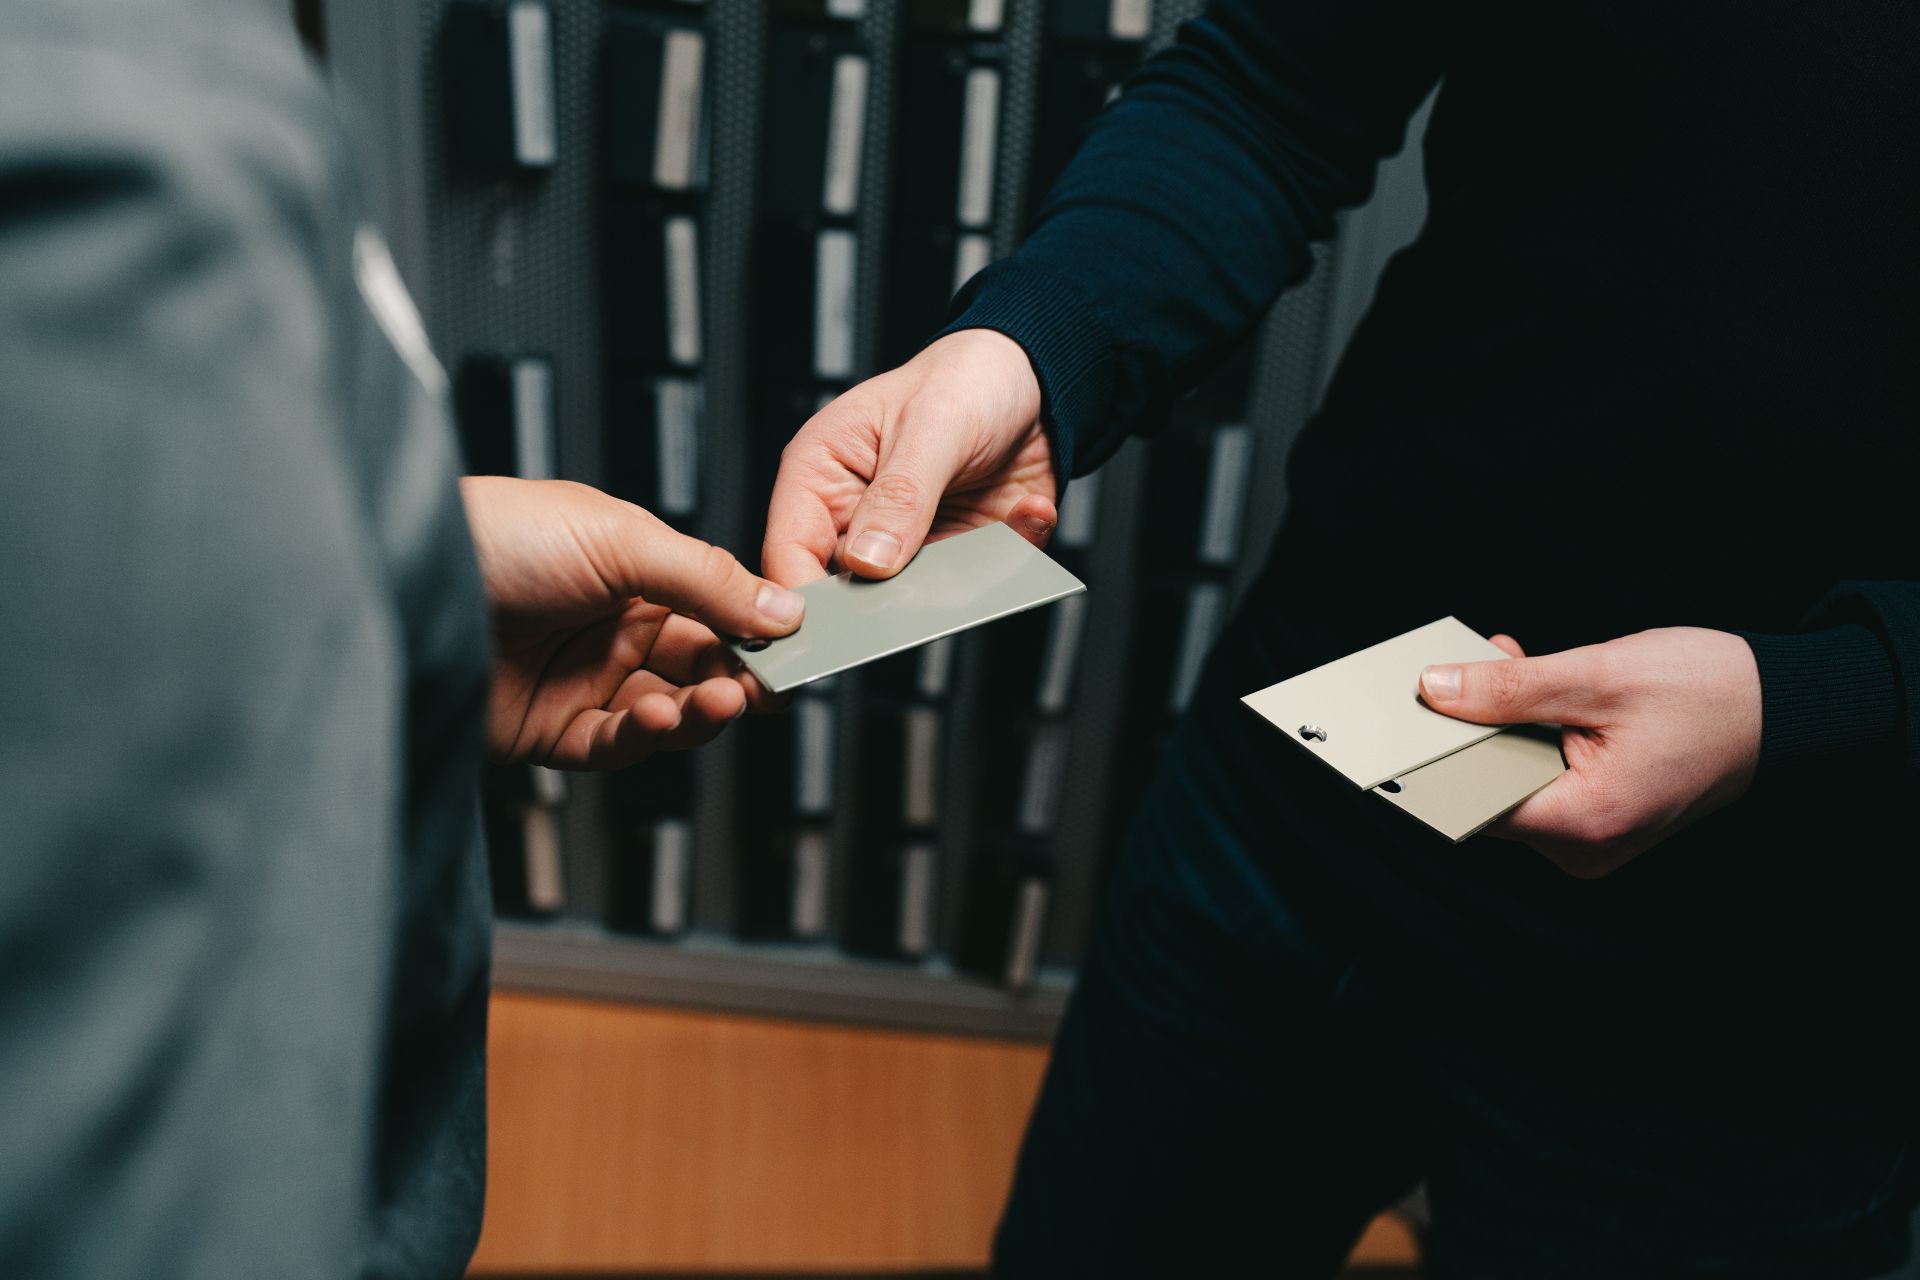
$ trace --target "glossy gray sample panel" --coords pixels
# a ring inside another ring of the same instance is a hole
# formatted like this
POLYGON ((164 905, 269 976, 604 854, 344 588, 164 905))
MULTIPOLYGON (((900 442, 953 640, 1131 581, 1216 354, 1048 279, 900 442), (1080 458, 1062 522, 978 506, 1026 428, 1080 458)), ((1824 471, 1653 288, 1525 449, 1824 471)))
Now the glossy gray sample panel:
POLYGON ((808 604, 803 625, 793 635, 772 641, 729 641, 730 647, 761 682, 774 692, 785 691, 985 623, 1054 602, 1086 590, 1082 582, 1002 522, 926 545, 907 567, 890 580, 863 580, 844 573, 798 588, 808 604))

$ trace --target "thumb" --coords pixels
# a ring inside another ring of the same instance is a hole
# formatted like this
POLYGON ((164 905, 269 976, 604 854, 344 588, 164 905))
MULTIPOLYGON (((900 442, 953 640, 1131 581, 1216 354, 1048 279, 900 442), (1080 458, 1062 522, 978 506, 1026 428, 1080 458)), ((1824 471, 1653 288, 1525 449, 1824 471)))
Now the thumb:
POLYGON ((800 625, 806 603, 799 594, 752 574, 724 549, 679 533, 651 516, 628 530, 620 544, 614 567, 617 591, 625 595, 635 595, 700 621, 718 633, 738 637, 776 637, 790 633, 800 625))
POLYGON ((852 571, 865 578, 887 578, 898 572, 917 553, 930 528, 940 500, 958 468, 928 438, 940 439, 940 433, 921 432, 901 437, 881 459, 874 475, 850 518, 841 559, 852 571))
POLYGON ((1420 677, 1420 697, 1431 709, 1462 720, 1484 724, 1553 723, 1592 726, 1599 723, 1598 716, 1607 697, 1599 662, 1591 656, 1591 650, 1578 649, 1548 656, 1429 666, 1420 677))

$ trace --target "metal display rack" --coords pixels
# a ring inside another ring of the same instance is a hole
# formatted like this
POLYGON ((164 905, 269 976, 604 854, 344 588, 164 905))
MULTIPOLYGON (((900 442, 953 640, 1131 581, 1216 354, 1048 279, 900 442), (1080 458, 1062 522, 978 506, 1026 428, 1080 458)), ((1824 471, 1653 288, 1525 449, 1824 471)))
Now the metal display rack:
MULTIPOLYGON (((766 411, 754 401, 755 240, 771 29, 794 5, 738 0, 693 3, 550 0, 556 157, 536 179, 481 183, 463 180, 450 167, 440 37, 452 0, 328 0, 325 29, 330 69, 369 147, 375 196, 397 259, 449 369, 477 353, 536 353, 550 365, 559 475, 602 484, 608 464, 601 252, 620 231, 602 191, 601 54, 610 24, 639 15, 697 24, 705 37, 708 128, 704 190, 699 193, 703 502, 690 530, 756 563, 759 538, 755 467, 765 466, 766 411)), ((602 778, 575 778, 557 814, 565 903, 545 921, 503 921, 497 930, 496 981, 505 987, 786 1016, 1036 1039, 1051 1034, 1090 930, 1105 853, 1119 839, 1128 804, 1116 791, 1123 731, 1135 715, 1133 619, 1146 602, 1135 566, 1147 446, 1135 441, 1100 473, 1097 530, 1082 567, 1091 588, 1072 701, 1062 720, 1066 758, 1048 838, 1051 902, 1034 967, 1015 988, 962 973, 951 962, 982 837, 981 737, 992 724, 981 704, 988 657, 973 636, 962 639, 946 699, 931 954, 913 960, 860 958, 829 942, 741 941, 738 872, 750 806, 761 802, 735 732, 696 755, 687 930, 671 940, 639 937, 609 929, 612 786, 602 778)), ((1410 238, 1424 213, 1415 143, 1383 178, 1381 198, 1347 218, 1348 232, 1307 282, 1281 300, 1257 337, 1234 422, 1255 429, 1240 555, 1216 571, 1225 598, 1234 600, 1252 578, 1282 514, 1285 458, 1387 256, 1410 238)), ((870 57, 857 207, 844 224, 859 235, 852 378, 878 371, 892 189, 902 57, 912 0, 869 0, 864 6, 822 2, 822 9, 870 57)), ((989 239, 993 256, 1010 252, 1039 193, 1028 189, 1051 27, 1047 0, 1006 0, 988 49, 965 48, 999 70, 999 141, 989 239)), ((864 803, 856 769, 841 767, 833 781, 826 937, 837 938, 847 925, 850 862, 864 803)), ((871 691, 857 673, 834 687, 837 759, 857 760, 871 691)), ((1141 53, 1169 39, 1198 0, 1157 0, 1141 53)))

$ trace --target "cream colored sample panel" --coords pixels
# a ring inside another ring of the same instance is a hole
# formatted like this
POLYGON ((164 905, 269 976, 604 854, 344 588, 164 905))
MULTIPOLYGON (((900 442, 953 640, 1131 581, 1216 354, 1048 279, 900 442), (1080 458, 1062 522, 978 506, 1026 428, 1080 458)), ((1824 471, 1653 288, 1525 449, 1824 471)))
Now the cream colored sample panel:
POLYGON ((1515 726, 1382 785, 1374 793, 1458 844, 1565 773, 1558 726, 1515 726))
POLYGON ((1499 733, 1500 727, 1468 723, 1432 712, 1418 700, 1418 680, 1423 667, 1439 663, 1467 663, 1508 657, 1499 648, 1450 616, 1246 696, 1244 703, 1359 787, 1372 788, 1499 733))

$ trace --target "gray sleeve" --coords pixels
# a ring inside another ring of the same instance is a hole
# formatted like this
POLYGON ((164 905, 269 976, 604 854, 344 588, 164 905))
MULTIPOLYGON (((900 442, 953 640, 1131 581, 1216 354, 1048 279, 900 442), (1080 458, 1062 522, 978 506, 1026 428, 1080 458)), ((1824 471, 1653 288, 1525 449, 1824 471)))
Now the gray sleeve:
MULTIPOLYGON (((353 286, 354 186, 323 92, 276 27, 190 22, 160 6, 129 6, 96 26, 31 3, 0 17, 0 1074, 0 1255, 30 1274, 178 1276, 350 1275, 362 1266, 390 1083, 396 937, 418 861, 406 716, 419 699, 408 634, 448 600, 472 604, 471 559, 454 513, 444 425, 365 420, 367 314, 353 286), (399 604, 401 567, 387 538, 440 556, 442 598, 399 604), (389 484, 381 463, 413 469, 412 485, 389 484)), ((450 683, 472 692, 471 612, 440 641, 450 683)), ((457 995, 415 1003, 416 1034, 449 999, 473 1000, 473 958, 437 978, 457 995)), ((469 726, 445 715, 443 790, 457 794, 469 726)), ((445 920, 472 914, 470 862, 450 857, 440 870, 465 896, 439 905, 445 920)))

